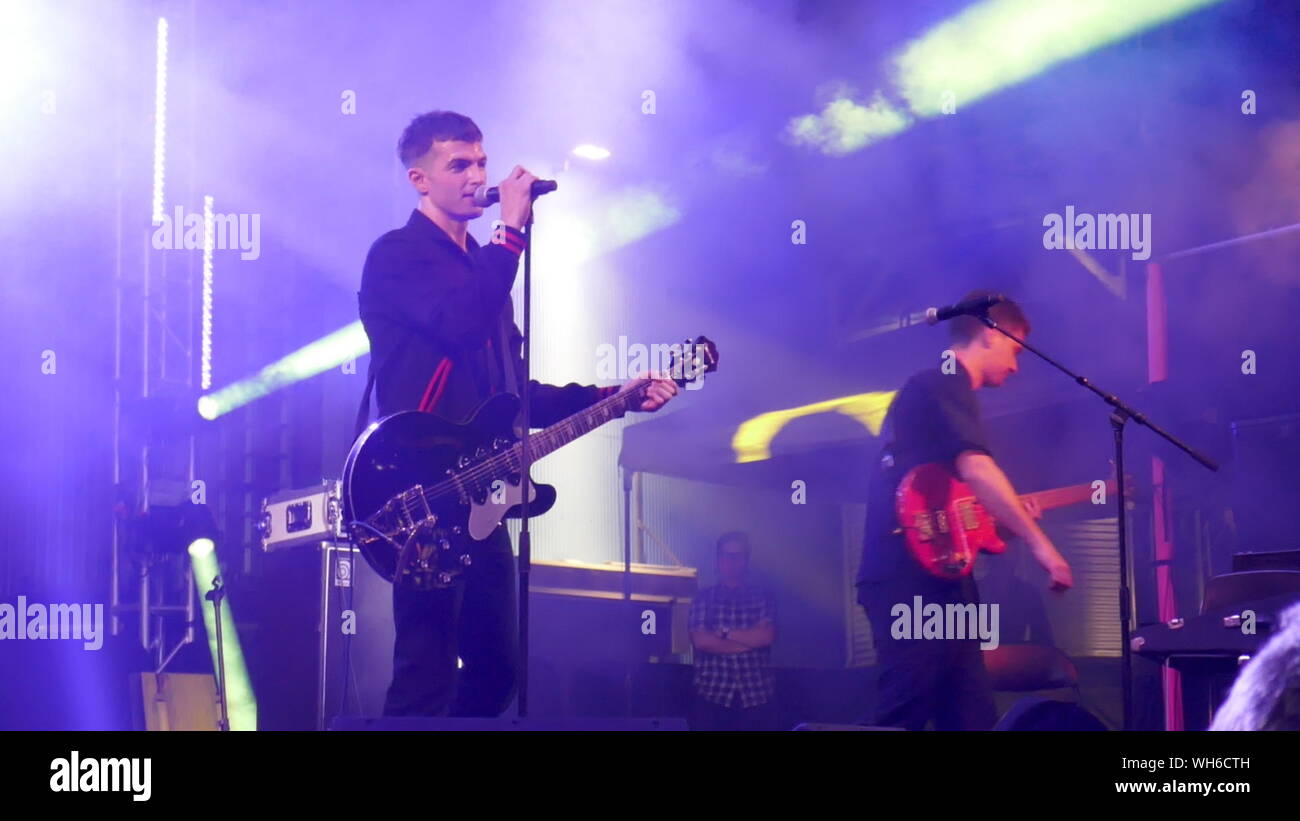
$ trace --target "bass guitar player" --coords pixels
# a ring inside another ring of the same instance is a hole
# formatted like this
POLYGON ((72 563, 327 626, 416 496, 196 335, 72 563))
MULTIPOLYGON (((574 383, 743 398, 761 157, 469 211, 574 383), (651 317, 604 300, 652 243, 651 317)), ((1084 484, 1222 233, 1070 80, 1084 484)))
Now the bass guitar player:
MULTIPOLYGON (((886 418, 883 434, 886 443, 871 476, 862 562, 857 580, 858 598, 871 622, 879 673, 877 710, 870 724, 920 730, 933 721, 934 729, 990 729, 997 720, 990 680, 984 666, 978 638, 936 640, 917 637, 894 638, 891 629, 895 604, 911 604, 918 595, 925 604, 978 604, 978 593, 968 565, 950 565, 945 573, 922 565, 908 541, 948 534, 963 524, 941 514, 920 522, 934 532, 907 531, 919 522, 900 522, 900 485, 919 468, 946 472, 967 486, 985 512, 1025 543, 1049 575, 1051 588, 1061 592, 1074 584, 1069 565, 1035 521, 1040 512, 1032 501, 1023 501, 991 454, 974 392, 1002 385, 1016 371, 1021 345, 984 325, 976 315, 961 315, 950 321, 952 355, 939 365, 913 375, 896 396, 886 418)), ((1023 339, 1030 330, 1028 318, 1016 303, 1003 299, 986 308, 995 322, 1023 339)), ((979 290, 968 295, 961 304, 973 304, 993 295, 979 290)))

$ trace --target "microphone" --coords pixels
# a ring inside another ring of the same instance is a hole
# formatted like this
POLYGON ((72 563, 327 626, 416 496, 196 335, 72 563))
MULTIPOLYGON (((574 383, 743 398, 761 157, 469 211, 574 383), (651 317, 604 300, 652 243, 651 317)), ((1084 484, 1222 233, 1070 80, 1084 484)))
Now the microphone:
MULTIPOLYGON (((500 201, 500 195, 498 187, 488 187, 484 185, 477 188, 474 194, 474 203, 480 207, 487 207, 500 201)), ((558 184, 552 180, 535 180, 531 186, 531 197, 535 199, 544 194, 557 190, 558 184)))
POLYGON ((217 575, 212 582, 212 587, 205 595, 204 597, 207 601, 216 602, 225 597, 224 586, 220 575, 217 575))
POLYGON ((994 305, 1008 300, 1003 294, 990 294, 985 296, 964 301, 953 305, 938 307, 930 307, 925 312, 927 324, 933 325, 956 317, 969 315, 980 316, 984 314, 994 305))

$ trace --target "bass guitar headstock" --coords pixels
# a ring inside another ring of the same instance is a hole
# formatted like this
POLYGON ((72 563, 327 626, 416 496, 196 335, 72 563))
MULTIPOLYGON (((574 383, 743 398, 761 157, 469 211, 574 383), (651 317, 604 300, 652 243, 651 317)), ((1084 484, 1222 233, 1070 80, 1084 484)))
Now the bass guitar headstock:
POLYGON ((704 374, 715 372, 718 367, 719 356, 716 344, 701 334, 693 341, 686 339, 679 349, 677 345, 672 346, 667 376, 679 386, 684 388, 689 384, 703 379, 704 374))

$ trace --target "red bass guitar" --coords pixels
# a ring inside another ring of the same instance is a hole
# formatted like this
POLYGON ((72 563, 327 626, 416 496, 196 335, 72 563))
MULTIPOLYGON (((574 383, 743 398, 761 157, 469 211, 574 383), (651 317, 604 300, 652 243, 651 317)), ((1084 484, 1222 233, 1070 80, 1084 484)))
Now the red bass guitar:
MULTIPOLYGON (((1002 553, 1007 546, 998 533, 995 519, 979 503, 970 487, 960 480, 950 468, 941 463, 928 463, 911 469, 899 484, 896 494, 896 512, 901 531, 910 553, 928 573, 943 579, 958 579, 971 574, 978 552, 1002 553)), ((1088 501, 1097 490, 1089 483, 1021 495, 1020 500, 1035 499, 1042 511, 1088 501)), ((1108 480, 1105 493, 1114 492, 1116 483, 1108 480)))

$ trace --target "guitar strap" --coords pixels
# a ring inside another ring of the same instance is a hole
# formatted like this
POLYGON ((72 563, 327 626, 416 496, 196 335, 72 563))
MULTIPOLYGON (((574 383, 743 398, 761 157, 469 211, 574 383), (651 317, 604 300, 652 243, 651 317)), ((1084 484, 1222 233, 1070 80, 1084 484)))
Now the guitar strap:
POLYGON ((377 371, 373 357, 371 357, 368 367, 367 382, 358 409, 355 421, 353 443, 359 437, 369 421, 371 397, 377 376, 377 371))
POLYGON ((502 368, 504 376, 504 388, 508 392, 519 397, 518 376, 513 364, 507 329, 509 322, 502 320, 498 324, 498 343, 499 353, 497 359, 502 368))
POLYGON ((358 409, 355 421, 353 443, 359 437, 369 422, 371 397, 377 378, 383 367, 387 366, 407 344, 409 337, 403 337, 402 341, 392 349, 382 363, 376 364, 375 358, 371 355, 368 367, 367 382, 358 409))
POLYGON ((368 369, 368 375, 367 382, 357 413, 354 428, 354 442, 369 421, 370 400, 375 380, 375 376, 372 364, 368 369))

